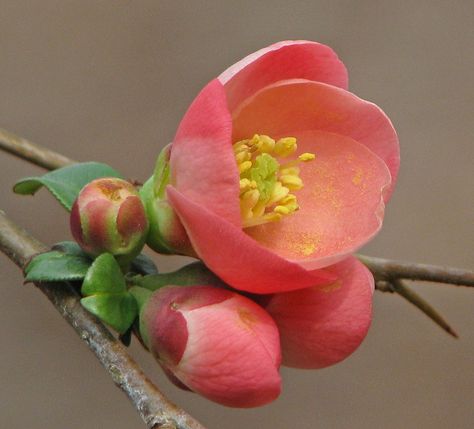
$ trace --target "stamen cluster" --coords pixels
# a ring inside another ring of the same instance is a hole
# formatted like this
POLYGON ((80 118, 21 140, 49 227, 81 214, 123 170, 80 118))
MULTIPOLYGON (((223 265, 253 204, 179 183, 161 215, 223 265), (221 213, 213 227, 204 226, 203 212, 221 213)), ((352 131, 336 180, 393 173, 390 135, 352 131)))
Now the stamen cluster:
POLYGON ((315 159, 315 154, 305 153, 297 158, 282 165, 276 158, 285 158, 294 154, 297 148, 297 139, 293 137, 286 137, 275 140, 268 136, 255 134, 252 138, 239 141, 234 144, 233 148, 240 175, 240 209, 244 228, 255 226, 270 222, 278 221, 284 217, 297 211, 299 207, 296 196, 290 191, 297 191, 303 187, 303 182, 299 175, 300 174, 299 163, 315 159))

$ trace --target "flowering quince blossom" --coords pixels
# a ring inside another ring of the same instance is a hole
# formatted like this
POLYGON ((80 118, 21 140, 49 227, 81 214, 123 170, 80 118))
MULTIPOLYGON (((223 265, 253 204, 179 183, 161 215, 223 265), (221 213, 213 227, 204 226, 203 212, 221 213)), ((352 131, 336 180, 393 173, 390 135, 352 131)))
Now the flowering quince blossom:
POLYGON ((157 290, 142 303, 140 313, 140 334, 147 348, 151 351, 172 381, 180 387, 187 388, 221 404, 234 407, 253 407, 263 405, 277 398, 281 389, 281 379, 278 371, 281 358, 279 335, 275 323, 266 311, 251 300, 229 290, 208 286, 167 286, 157 290))
POLYGON ((227 283, 238 289, 261 294, 281 292, 334 283, 339 273, 325 268, 343 260, 373 237, 381 227, 385 205, 393 190, 399 167, 399 147, 396 133, 390 121, 380 108, 348 92, 347 70, 330 47, 310 41, 284 41, 255 52, 234 65, 208 84, 194 100, 181 122, 171 145, 162 152, 153 178, 148 181, 142 192, 150 222, 149 244, 158 251, 196 256, 227 283))

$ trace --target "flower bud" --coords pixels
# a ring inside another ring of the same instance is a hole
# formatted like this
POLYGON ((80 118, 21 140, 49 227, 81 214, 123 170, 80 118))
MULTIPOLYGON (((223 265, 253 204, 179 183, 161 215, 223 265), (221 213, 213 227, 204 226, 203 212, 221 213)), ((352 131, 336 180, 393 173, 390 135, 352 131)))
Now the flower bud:
POLYGON ((82 189, 72 208, 70 220, 70 226, 73 237, 85 252, 93 256, 108 252, 116 256, 120 256, 128 260, 136 256, 144 245, 148 229, 148 223, 143 205, 134 186, 128 182, 115 178, 100 178, 89 183, 82 189))
MULTIPOLYGON (((259 305, 244 297, 228 290, 209 286, 166 286, 156 291, 141 305, 140 318, 140 333, 145 344, 174 382, 223 405, 235 407, 253 407, 263 405, 272 401, 280 394, 281 380, 278 370, 280 363, 280 347, 278 330, 273 320, 259 305)), ((131 292, 135 294, 134 289, 143 290, 142 288, 132 288, 131 292)))

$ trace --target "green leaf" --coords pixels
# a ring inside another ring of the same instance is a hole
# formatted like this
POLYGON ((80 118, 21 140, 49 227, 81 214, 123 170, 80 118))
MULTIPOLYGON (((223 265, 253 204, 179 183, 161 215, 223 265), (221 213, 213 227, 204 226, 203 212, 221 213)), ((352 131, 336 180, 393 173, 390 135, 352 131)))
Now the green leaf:
POLYGON ((119 333, 122 334, 126 332, 132 324, 137 316, 138 312, 136 301, 130 293, 124 292, 125 293, 113 294, 106 294, 89 296, 81 299, 81 304, 90 312, 109 325, 119 333))
POLYGON ((112 177, 123 178, 121 174, 111 167, 105 164, 96 162, 87 162, 85 163, 79 163, 64 167, 50 172, 40 177, 31 177, 25 178, 17 182, 14 186, 13 191, 18 194, 27 195, 33 195, 44 185, 53 195, 66 209, 70 211, 74 202, 82 188, 88 183, 95 179, 103 177, 112 177))
POLYGON ((103 294, 114 294, 121 293, 126 291, 126 284, 124 276, 121 271, 120 267, 114 257, 109 253, 104 253, 97 257, 88 270, 83 283, 81 290, 82 295, 85 296, 103 294))
POLYGON ((131 271, 135 272, 139 274, 146 275, 158 274, 158 270, 154 262, 151 258, 146 255, 142 253, 133 260, 131 264, 131 271))
POLYGON ((83 256, 71 255, 56 251, 50 251, 36 256, 31 260, 25 269, 25 280, 34 282, 37 281, 62 281, 79 280, 85 277, 91 263, 91 260, 83 256))
POLYGON ((81 290, 82 295, 85 296, 80 302, 85 308, 121 334, 127 331, 135 319, 138 313, 138 308, 134 297, 127 291, 126 286, 125 278, 116 259, 110 253, 104 253, 97 257, 90 267, 85 277, 81 290))

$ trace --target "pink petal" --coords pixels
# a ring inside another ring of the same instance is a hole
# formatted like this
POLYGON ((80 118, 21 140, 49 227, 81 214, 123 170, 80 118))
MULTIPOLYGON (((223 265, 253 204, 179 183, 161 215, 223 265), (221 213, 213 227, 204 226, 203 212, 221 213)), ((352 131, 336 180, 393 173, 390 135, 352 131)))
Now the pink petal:
POLYGON ((380 108, 374 104, 361 99, 351 93, 339 88, 322 83, 297 80, 278 83, 263 89, 247 100, 233 112, 234 121, 233 140, 236 141, 258 133, 273 136, 288 136, 301 131, 318 130, 330 132, 349 137, 366 146, 386 163, 392 176, 392 184, 386 195, 386 202, 395 183, 399 167, 399 147, 397 135, 390 121, 380 108))
POLYGON ((263 405, 275 399, 279 395, 281 380, 278 371, 281 357, 278 331, 273 320, 261 307, 244 297, 234 293, 234 297, 218 304, 203 307, 190 311, 182 311, 186 320, 189 338, 184 355, 178 365, 172 369, 177 377, 187 386, 208 398, 225 405, 235 407, 251 407, 263 405))
POLYGON ((214 213, 225 218, 230 222, 237 226, 241 225, 239 202, 239 174, 232 149, 231 134, 232 125, 223 86, 216 78, 204 88, 192 103, 181 122, 173 142, 170 160, 170 166, 172 174, 171 183, 189 199, 204 206, 214 213))
POLYGON ((219 79, 225 86, 231 112, 235 109, 241 102, 262 88, 275 82, 288 79, 299 78, 322 82, 346 89, 348 84, 347 70, 332 49, 322 44, 308 41, 284 41, 272 45, 249 55, 229 68, 220 75, 219 79))
POLYGON ((181 220, 187 232, 191 242, 197 254, 212 271, 227 283, 238 289, 258 293, 268 293, 292 290, 326 283, 334 280, 334 276, 322 270, 310 272, 296 264, 284 259, 261 246, 240 229, 187 198, 173 187, 168 185, 167 191, 168 197, 181 220))
POLYGON ((265 308, 277 323, 280 333, 284 365, 299 368, 322 368, 336 363, 344 359, 354 352, 366 336, 371 320, 372 297, 374 286, 373 277, 366 267, 352 256, 328 269, 339 277, 338 282, 326 287, 316 287, 274 295, 265 308))
POLYGON ((316 269, 335 263, 370 240, 381 228, 384 210, 383 193, 390 183, 390 175, 384 162, 363 145, 347 137, 322 131, 292 132, 298 139, 298 153, 311 152, 316 153, 316 160, 299 165, 304 186, 301 190, 295 191, 300 209, 295 213, 279 221, 247 229, 247 233, 262 245, 283 258, 296 261, 307 269, 316 269))

